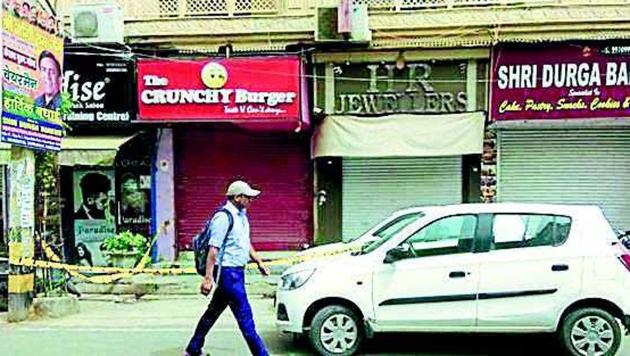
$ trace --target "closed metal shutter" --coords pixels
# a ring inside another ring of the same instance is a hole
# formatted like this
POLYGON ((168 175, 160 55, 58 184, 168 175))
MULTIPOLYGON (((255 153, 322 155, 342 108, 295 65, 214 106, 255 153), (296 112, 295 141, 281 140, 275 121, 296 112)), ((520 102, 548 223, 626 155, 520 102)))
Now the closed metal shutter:
POLYGON ((347 239, 358 236, 380 221, 395 210, 412 206, 453 204, 462 202, 462 157, 458 156, 440 157, 368 158, 343 158, 342 217, 342 230, 343 238, 347 239))
POLYGON ((312 241, 312 178, 311 174, 308 137, 300 136, 293 133, 275 133, 198 129, 177 130, 175 139, 176 183, 175 196, 178 246, 182 249, 189 249, 193 237, 201 229, 209 214, 217 210, 225 200, 225 189, 233 179, 243 179, 263 191, 254 202, 248 212, 251 228, 252 243, 259 250, 279 250, 298 249, 301 245, 312 241))
POLYGON ((630 130, 599 129, 565 130, 500 130, 498 137, 499 157, 497 195, 498 201, 507 202, 563 203, 568 204, 593 204, 601 206, 615 228, 630 229, 630 180, 628 176, 630 169, 630 130))

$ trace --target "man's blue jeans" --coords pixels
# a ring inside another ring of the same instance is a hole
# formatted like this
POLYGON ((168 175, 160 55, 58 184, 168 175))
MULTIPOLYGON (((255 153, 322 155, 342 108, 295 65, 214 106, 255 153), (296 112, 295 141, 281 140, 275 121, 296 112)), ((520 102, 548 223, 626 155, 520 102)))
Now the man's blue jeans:
MULTIPOLYGON (((246 341, 251 352, 255 356, 267 356, 268 352, 262 340, 256 331, 251 308, 247 298, 244 281, 244 269, 241 267, 222 267, 218 286, 207 309, 199 321, 194 334, 186 350, 189 354, 194 356, 199 355, 204 344, 205 338, 209 331, 228 305, 231 309, 238 323, 240 329, 246 341)), ((215 268, 215 281, 217 272, 215 268)))

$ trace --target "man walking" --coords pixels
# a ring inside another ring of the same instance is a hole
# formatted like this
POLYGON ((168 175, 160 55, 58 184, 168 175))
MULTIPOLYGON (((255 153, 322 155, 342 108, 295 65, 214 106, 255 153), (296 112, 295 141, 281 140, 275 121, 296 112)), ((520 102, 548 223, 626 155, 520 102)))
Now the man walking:
POLYGON ((213 215, 210 225, 210 232, 209 249, 207 261, 206 274, 201 285, 201 293, 208 296, 215 284, 215 278, 218 278, 218 284, 211 301, 207 309, 199 321, 194 334, 187 347, 184 356, 195 356, 202 355, 202 348, 207 334, 227 306, 231 309, 252 354, 256 356, 269 355, 265 345, 256 331, 251 308, 247 298, 244 282, 244 268, 251 258, 257 265, 260 272, 265 276, 269 275, 269 271, 263 264, 250 242, 250 229, 246 211, 253 198, 259 195, 260 191, 253 189, 245 181, 235 181, 229 185, 226 195, 228 200, 222 209, 213 215), (227 213, 232 216, 231 224, 227 213), (220 277, 218 274, 220 262, 220 277))

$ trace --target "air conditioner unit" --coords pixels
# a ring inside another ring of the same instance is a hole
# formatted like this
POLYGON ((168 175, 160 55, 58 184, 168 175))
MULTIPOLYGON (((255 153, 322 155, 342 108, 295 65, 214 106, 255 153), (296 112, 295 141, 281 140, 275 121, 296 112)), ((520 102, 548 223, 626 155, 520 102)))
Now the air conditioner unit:
POLYGON ((124 25, 122 8, 117 4, 92 4, 88 5, 78 5, 72 7, 71 18, 71 31, 73 38, 73 42, 82 43, 124 43, 124 25))
POLYGON ((338 7, 318 7, 316 13, 316 21, 315 40, 318 42, 342 42, 346 40, 344 36, 338 32, 338 7))
POLYGON ((362 4, 357 4, 352 2, 340 1, 339 7, 318 7, 316 14, 316 23, 315 40, 318 42, 349 42, 362 44, 369 43, 372 39, 372 33, 369 27, 368 17, 369 17, 368 5, 362 4), (351 13, 344 13, 348 11, 351 13))

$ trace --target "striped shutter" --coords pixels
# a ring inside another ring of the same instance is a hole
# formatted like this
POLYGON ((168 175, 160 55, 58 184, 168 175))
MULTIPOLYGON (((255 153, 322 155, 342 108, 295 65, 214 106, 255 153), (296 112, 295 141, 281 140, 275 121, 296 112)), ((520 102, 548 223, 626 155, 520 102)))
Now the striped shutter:
POLYGON ((225 130, 185 129, 175 131, 176 187, 175 196, 178 246, 182 249, 189 249, 193 237, 201 229, 209 214, 215 211, 226 200, 224 195, 228 184, 235 179, 244 179, 254 186, 262 190, 262 194, 253 202, 248 214, 251 226, 252 240, 255 248, 262 250, 278 250, 297 249, 303 244, 312 242, 312 181, 308 138, 294 133, 271 133, 225 130))
POLYGON ((462 156, 441 157, 369 158, 343 158, 342 217, 342 232, 344 240, 361 234, 394 211, 405 207, 425 205, 453 204, 462 202, 462 156))
POLYGON ((595 204, 601 206, 614 227, 619 228, 630 229, 630 135, 630 131, 609 129, 549 130, 500 130, 498 137, 498 172, 497 197, 499 201, 580 204, 595 204))

